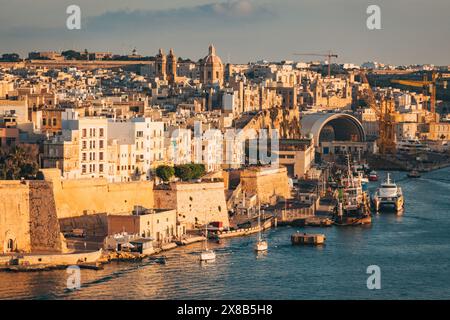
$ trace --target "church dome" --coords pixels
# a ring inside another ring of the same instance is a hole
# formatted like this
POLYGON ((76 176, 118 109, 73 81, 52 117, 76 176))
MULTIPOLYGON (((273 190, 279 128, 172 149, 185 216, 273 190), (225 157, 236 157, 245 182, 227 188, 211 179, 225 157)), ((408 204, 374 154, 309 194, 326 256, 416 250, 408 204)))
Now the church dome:
POLYGON ((209 47, 209 54, 203 59, 203 63, 206 65, 222 65, 222 61, 219 56, 216 55, 216 51, 214 46, 211 44, 209 47))

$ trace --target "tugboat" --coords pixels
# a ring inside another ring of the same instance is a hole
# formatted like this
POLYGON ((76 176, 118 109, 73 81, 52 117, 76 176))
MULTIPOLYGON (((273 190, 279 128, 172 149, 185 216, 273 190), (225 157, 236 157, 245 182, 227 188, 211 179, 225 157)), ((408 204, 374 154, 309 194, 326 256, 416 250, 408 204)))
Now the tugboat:
POLYGON ((391 181, 390 175, 388 172, 386 181, 383 183, 381 185, 373 195, 373 202, 375 206, 375 210, 378 212, 382 207, 389 206, 393 206, 396 212, 398 212, 402 210, 404 206, 404 198, 402 193, 402 189, 395 184, 395 183, 391 181))
POLYGON ((348 168, 348 173, 346 179, 343 179, 344 186, 339 191, 338 203, 336 205, 333 219, 333 223, 338 226, 359 225, 371 224, 370 201, 369 203, 367 193, 363 191, 361 180, 359 177, 354 177, 351 172, 349 163, 348 168))
POLYGON ((371 171, 369 174, 369 181, 376 182, 374 181, 378 181, 378 175, 376 171, 371 171))

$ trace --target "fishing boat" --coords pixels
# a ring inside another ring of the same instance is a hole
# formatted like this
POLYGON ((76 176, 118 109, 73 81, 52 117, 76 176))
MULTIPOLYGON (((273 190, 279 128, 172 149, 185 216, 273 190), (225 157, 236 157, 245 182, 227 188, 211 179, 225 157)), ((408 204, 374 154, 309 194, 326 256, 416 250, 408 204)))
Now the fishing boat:
POLYGON ((206 221, 205 226, 205 247, 203 251, 201 252, 200 256, 200 260, 203 261, 210 261, 215 260, 216 256, 214 251, 210 249, 208 249, 208 224, 206 221))
POLYGON ((261 228, 261 223, 260 218, 261 214, 260 209, 260 204, 258 200, 259 209, 258 214, 258 236, 257 241, 254 248, 256 252, 260 252, 265 251, 268 249, 268 243, 267 241, 262 239, 261 228))
POLYGON ((395 184, 391 179, 389 172, 387 178, 380 186, 374 194, 372 199, 375 206, 377 213, 382 207, 393 206, 396 211, 398 212, 402 210, 404 206, 404 199, 402 189, 395 184))
POLYGON ((416 170, 414 170, 410 171, 407 175, 408 177, 413 178, 420 178, 421 176, 420 172, 416 170))
POLYGON ((369 174, 369 178, 368 176, 369 181, 376 182, 374 181, 378 181, 378 175, 376 171, 371 171, 369 174))
POLYGON ((333 219, 333 224, 341 226, 371 224, 370 204, 367 193, 363 190, 361 178, 352 176, 350 168, 350 164, 348 164, 348 172, 346 178, 342 179, 343 185, 339 190, 338 202, 335 208, 333 219))

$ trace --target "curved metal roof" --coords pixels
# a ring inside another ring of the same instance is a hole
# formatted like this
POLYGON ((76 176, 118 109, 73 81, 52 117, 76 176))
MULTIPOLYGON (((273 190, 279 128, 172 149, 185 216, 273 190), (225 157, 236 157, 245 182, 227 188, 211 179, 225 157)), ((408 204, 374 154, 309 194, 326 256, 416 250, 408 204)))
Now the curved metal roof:
POLYGON ((312 134, 313 136, 315 146, 319 146, 319 141, 320 133, 323 127, 327 124, 333 120, 338 119, 344 119, 348 120, 351 125, 352 123, 359 134, 361 141, 365 141, 365 132, 363 127, 360 121, 355 117, 349 114, 345 113, 313 113, 311 114, 303 114, 301 120, 301 133, 304 135, 312 134))

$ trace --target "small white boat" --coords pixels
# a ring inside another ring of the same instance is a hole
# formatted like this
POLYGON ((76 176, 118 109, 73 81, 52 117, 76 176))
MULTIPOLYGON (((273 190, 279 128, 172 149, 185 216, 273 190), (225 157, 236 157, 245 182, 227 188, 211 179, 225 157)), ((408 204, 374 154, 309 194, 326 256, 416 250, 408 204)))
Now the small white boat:
POLYGON ((259 240, 256 244, 255 247, 255 251, 260 252, 260 251, 264 251, 268 250, 268 245, 267 241, 263 240, 259 240))
POLYGON ((201 261, 211 261, 216 259, 216 256, 214 251, 212 250, 206 250, 201 253, 200 258, 201 261))
POLYGON ((200 261, 210 261, 215 260, 216 256, 214 251, 209 249, 208 248, 208 224, 206 221, 205 232, 205 247, 204 251, 201 252, 200 257, 200 261))
POLYGON ((258 200, 259 207, 258 220, 258 239, 254 247, 255 251, 259 252, 268 250, 268 243, 267 241, 262 239, 261 231, 260 212, 260 204, 258 200))

